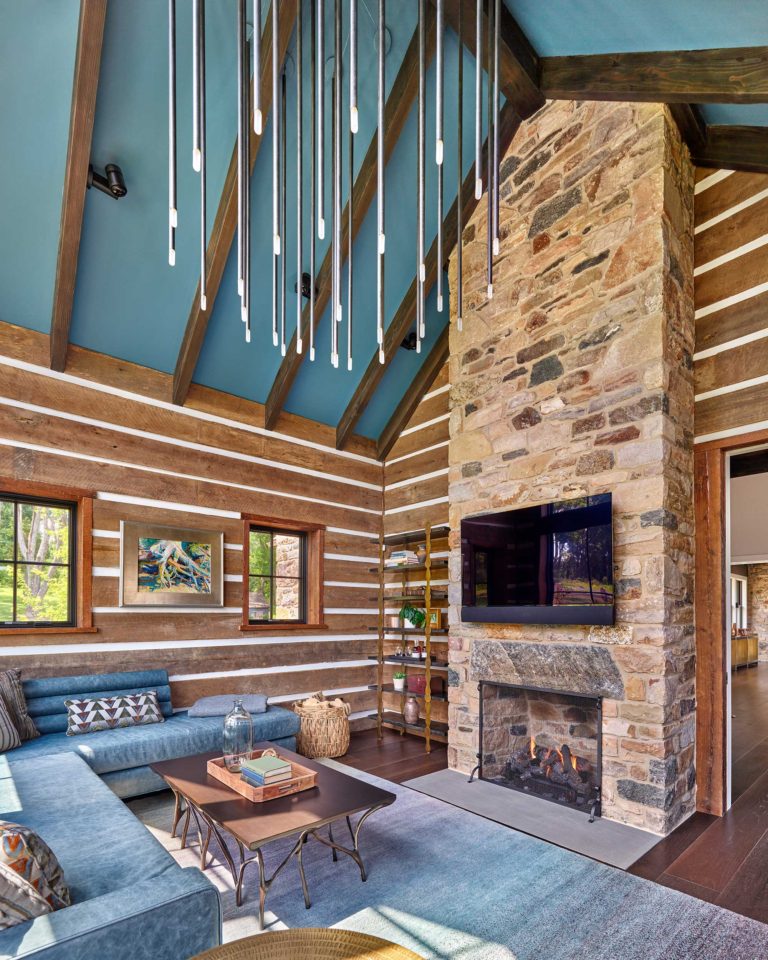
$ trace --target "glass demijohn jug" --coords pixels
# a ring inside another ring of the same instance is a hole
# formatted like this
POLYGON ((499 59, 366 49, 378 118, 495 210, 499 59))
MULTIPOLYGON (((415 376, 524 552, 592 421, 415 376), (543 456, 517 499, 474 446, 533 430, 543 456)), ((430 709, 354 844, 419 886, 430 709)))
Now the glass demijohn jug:
POLYGON ((236 699, 232 709, 225 717, 223 731, 223 741, 224 761, 227 769, 231 772, 235 773, 239 772, 241 762, 251 758, 253 739, 253 728, 251 716, 244 707, 241 700, 236 699))

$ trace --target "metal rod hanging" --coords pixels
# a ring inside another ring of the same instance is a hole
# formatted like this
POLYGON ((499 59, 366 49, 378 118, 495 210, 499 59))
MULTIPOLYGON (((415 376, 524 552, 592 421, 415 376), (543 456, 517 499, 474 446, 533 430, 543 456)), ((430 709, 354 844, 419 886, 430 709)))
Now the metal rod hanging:
POLYGON ((297 243, 296 324, 296 352, 300 355, 303 351, 302 326, 303 227, 303 140, 302 136, 303 110, 302 84, 303 80, 303 31, 302 14, 303 4, 299 3, 297 14, 296 41, 296 148, 297 188, 296 205, 297 243))
POLYGON ((309 341, 309 360, 314 362, 315 356, 314 335, 315 317, 316 224, 315 152, 316 148, 316 131, 315 120, 316 98, 316 33, 315 29, 316 13, 316 0, 311 0, 310 11, 310 81, 311 85, 310 98, 310 195, 309 199, 310 213, 309 233, 310 237, 310 262, 309 266, 310 284, 309 341))
MULTIPOLYGON (((245 335, 246 343, 250 343, 251 338, 251 201, 249 109, 250 108, 249 95, 250 87, 248 73, 250 67, 251 53, 251 45, 246 39, 243 70, 243 92, 244 96, 243 111, 243 165, 245 177, 244 204, 244 294, 244 320, 246 328, 245 335)), ((257 44, 261 41, 257 37, 253 43, 257 44)))
POLYGON ((493 170, 494 174, 493 191, 493 256, 498 256, 500 252, 499 213, 499 206, 500 202, 499 193, 500 148, 499 135, 500 87, 499 79, 500 33, 501 0, 495 0, 494 17, 493 62, 493 170))
POLYGON ((253 81, 253 128, 255 133, 260 136, 263 131, 263 122, 261 90, 262 86, 261 79, 261 0, 253 0, 253 42, 254 58, 253 81))
POLYGON ((279 157, 281 111, 278 106, 280 99, 279 66, 278 61, 278 29, 279 23, 277 2, 272 2, 272 84, 273 126, 272 174, 273 182, 273 195, 272 199, 273 215, 273 319, 272 330, 274 347, 279 344, 278 329, 278 274, 281 245, 280 240, 280 180, 279 157))
POLYGON ((206 254, 207 232, 206 147, 206 107, 205 86, 206 82, 205 59, 205 0, 198 0, 199 23, 198 27, 199 45, 199 64, 198 69, 199 91, 200 163, 201 215, 200 275, 200 309, 204 312, 207 308, 207 279, 206 254))
POLYGON ((350 132, 355 135, 358 131, 358 65, 357 61, 358 57, 357 0, 350 0, 350 31, 349 35, 350 53, 350 132))
MULTIPOLYGON (((335 122, 333 151, 334 183, 335 188, 334 203, 334 223, 336 254, 336 299, 334 316, 338 325, 342 320, 342 283, 341 276, 342 258, 341 243, 342 223, 342 155, 341 144, 343 61, 341 0, 334 0, 334 62, 335 74, 334 97, 335 122)), ((338 365, 338 337, 337 339, 337 361, 338 365)))
POLYGON ((377 342, 379 346, 379 361, 382 365, 385 361, 383 345, 384 339, 384 290, 385 268, 385 193, 384 148, 385 56, 385 42, 386 20, 385 0, 379 0, 378 6, 377 123, 377 233, 378 237, 377 250, 377 342))
POLYGON ((170 266, 174 266, 176 261, 176 231, 178 219, 177 210, 177 169, 176 104, 177 100, 176 79, 176 0, 168 0, 168 110, 169 128, 168 132, 169 142, 169 209, 168 258, 170 266))
POLYGON ((192 9, 192 107, 193 111, 192 130, 192 165, 195 172, 200 172, 200 84, 199 80, 200 58, 200 37, 199 33, 200 17, 200 6, 201 0, 193 0, 192 9))
POLYGON ((489 301, 493 296, 493 249, 492 245, 493 231, 493 146, 493 85, 491 81, 492 75, 493 43, 494 26, 493 21, 494 8, 492 0, 489 6, 487 38, 487 107, 488 125, 486 174, 487 198, 486 236, 487 246, 487 297, 489 301))
MULTIPOLYGON (((286 92, 287 84, 285 71, 283 69, 281 87, 281 120, 280 125, 281 131, 280 154, 280 193, 281 197, 280 214, 280 231, 281 237, 285 235, 287 206, 286 149, 286 92)), ((281 300, 280 319, 280 341, 281 355, 286 356, 286 250, 281 247, 280 265, 281 300)))
POLYGON ((457 256, 457 329, 461 332, 463 325, 463 206, 462 202, 463 176, 463 77, 464 60, 463 39, 463 5, 459 5, 458 18, 458 49, 457 76, 458 99, 457 110, 457 256))
POLYGON ((244 291, 244 275, 245 247, 244 221, 245 217, 245 197, 244 156, 243 141, 244 137, 243 92, 245 32, 245 0, 238 0, 237 7, 237 96, 238 100, 237 113, 237 164, 238 228, 238 273, 237 280, 238 294, 241 300, 241 318, 245 323, 246 317, 244 291))
POLYGON ((317 88, 316 92, 317 138, 317 237, 322 240, 325 236, 324 197, 324 108, 325 92, 324 73, 325 69, 324 16, 324 0, 317 0, 317 23, 316 27, 317 45, 317 88))
POLYGON ((331 244, 332 260, 331 333, 331 362, 334 367, 338 367, 339 358, 338 343, 339 328, 338 317, 338 303, 340 295, 339 284, 338 260, 339 254, 337 224, 337 203, 336 152, 335 148, 337 136, 337 130, 339 119, 337 111, 336 90, 338 79, 336 71, 336 61, 334 56, 334 72, 332 80, 331 120, 332 136, 332 153, 333 167, 332 171, 331 244))
POLYGON ((475 198, 479 200, 482 196, 483 186, 482 163, 482 64, 483 60, 482 51, 482 21, 483 15, 482 0, 476 0, 476 48, 475 52, 476 68, 475 113, 475 198))
POLYGON ((352 226, 354 214, 354 132, 350 124, 348 135, 348 180, 349 188, 347 230, 347 268, 348 272, 347 283, 347 369, 351 372, 353 363, 352 353, 353 323, 353 233, 352 226))
POLYGON ((418 0, 418 36, 419 58, 418 83, 418 134, 417 138, 418 164, 418 279, 419 324, 418 338, 423 338, 426 332, 425 315, 425 164, 425 14, 425 0, 418 0))
POLYGON ((437 312, 443 312, 443 259, 444 255, 443 244, 444 169, 443 163, 444 147, 443 139, 444 111, 444 0, 437 0, 436 45, 436 145, 437 183, 437 268, 436 288, 437 312))

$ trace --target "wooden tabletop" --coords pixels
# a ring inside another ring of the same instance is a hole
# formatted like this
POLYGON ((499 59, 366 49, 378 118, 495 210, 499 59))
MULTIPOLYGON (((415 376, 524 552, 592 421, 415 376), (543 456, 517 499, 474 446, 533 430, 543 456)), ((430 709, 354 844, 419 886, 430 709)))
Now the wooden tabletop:
MULTIPOLYGON (((340 772, 281 747, 275 747, 280 756, 317 771, 317 785, 312 789, 261 803, 254 803, 239 795, 207 774, 207 761, 221 754, 214 752, 154 763, 150 768, 165 780, 171 788, 182 795, 252 851, 266 842, 321 826, 347 816, 367 810, 375 806, 395 802, 395 795, 357 778, 340 772)), ((254 749, 265 749, 273 745, 267 742, 254 744, 254 749)))

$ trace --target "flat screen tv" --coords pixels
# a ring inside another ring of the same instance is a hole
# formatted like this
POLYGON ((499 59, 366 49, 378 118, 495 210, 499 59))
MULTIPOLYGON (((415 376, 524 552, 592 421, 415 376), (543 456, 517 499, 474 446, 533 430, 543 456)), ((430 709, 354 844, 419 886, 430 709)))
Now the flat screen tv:
POLYGON ((612 505, 610 493, 465 518, 461 523, 462 573, 462 620, 470 622, 593 625, 609 625, 614 623, 614 592, 612 546, 612 505))

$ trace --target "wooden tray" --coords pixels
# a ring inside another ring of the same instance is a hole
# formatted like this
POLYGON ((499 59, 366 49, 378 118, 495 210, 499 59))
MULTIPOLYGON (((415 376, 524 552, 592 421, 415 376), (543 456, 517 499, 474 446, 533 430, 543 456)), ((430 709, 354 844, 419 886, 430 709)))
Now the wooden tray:
MULTIPOLYGON (((317 772, 291 761, 292 773, 291 779, 262 787, 253 786, 245 781, 239 773, 233 773, 227 770, 223 757, 209 760, 207 764, 207 773, 247 799, 252 802, 263 802, 304 791, 316 787, 317 772)), ((263 751, 257 750, 252 753, 252 760, 262 756, 263 751)))

